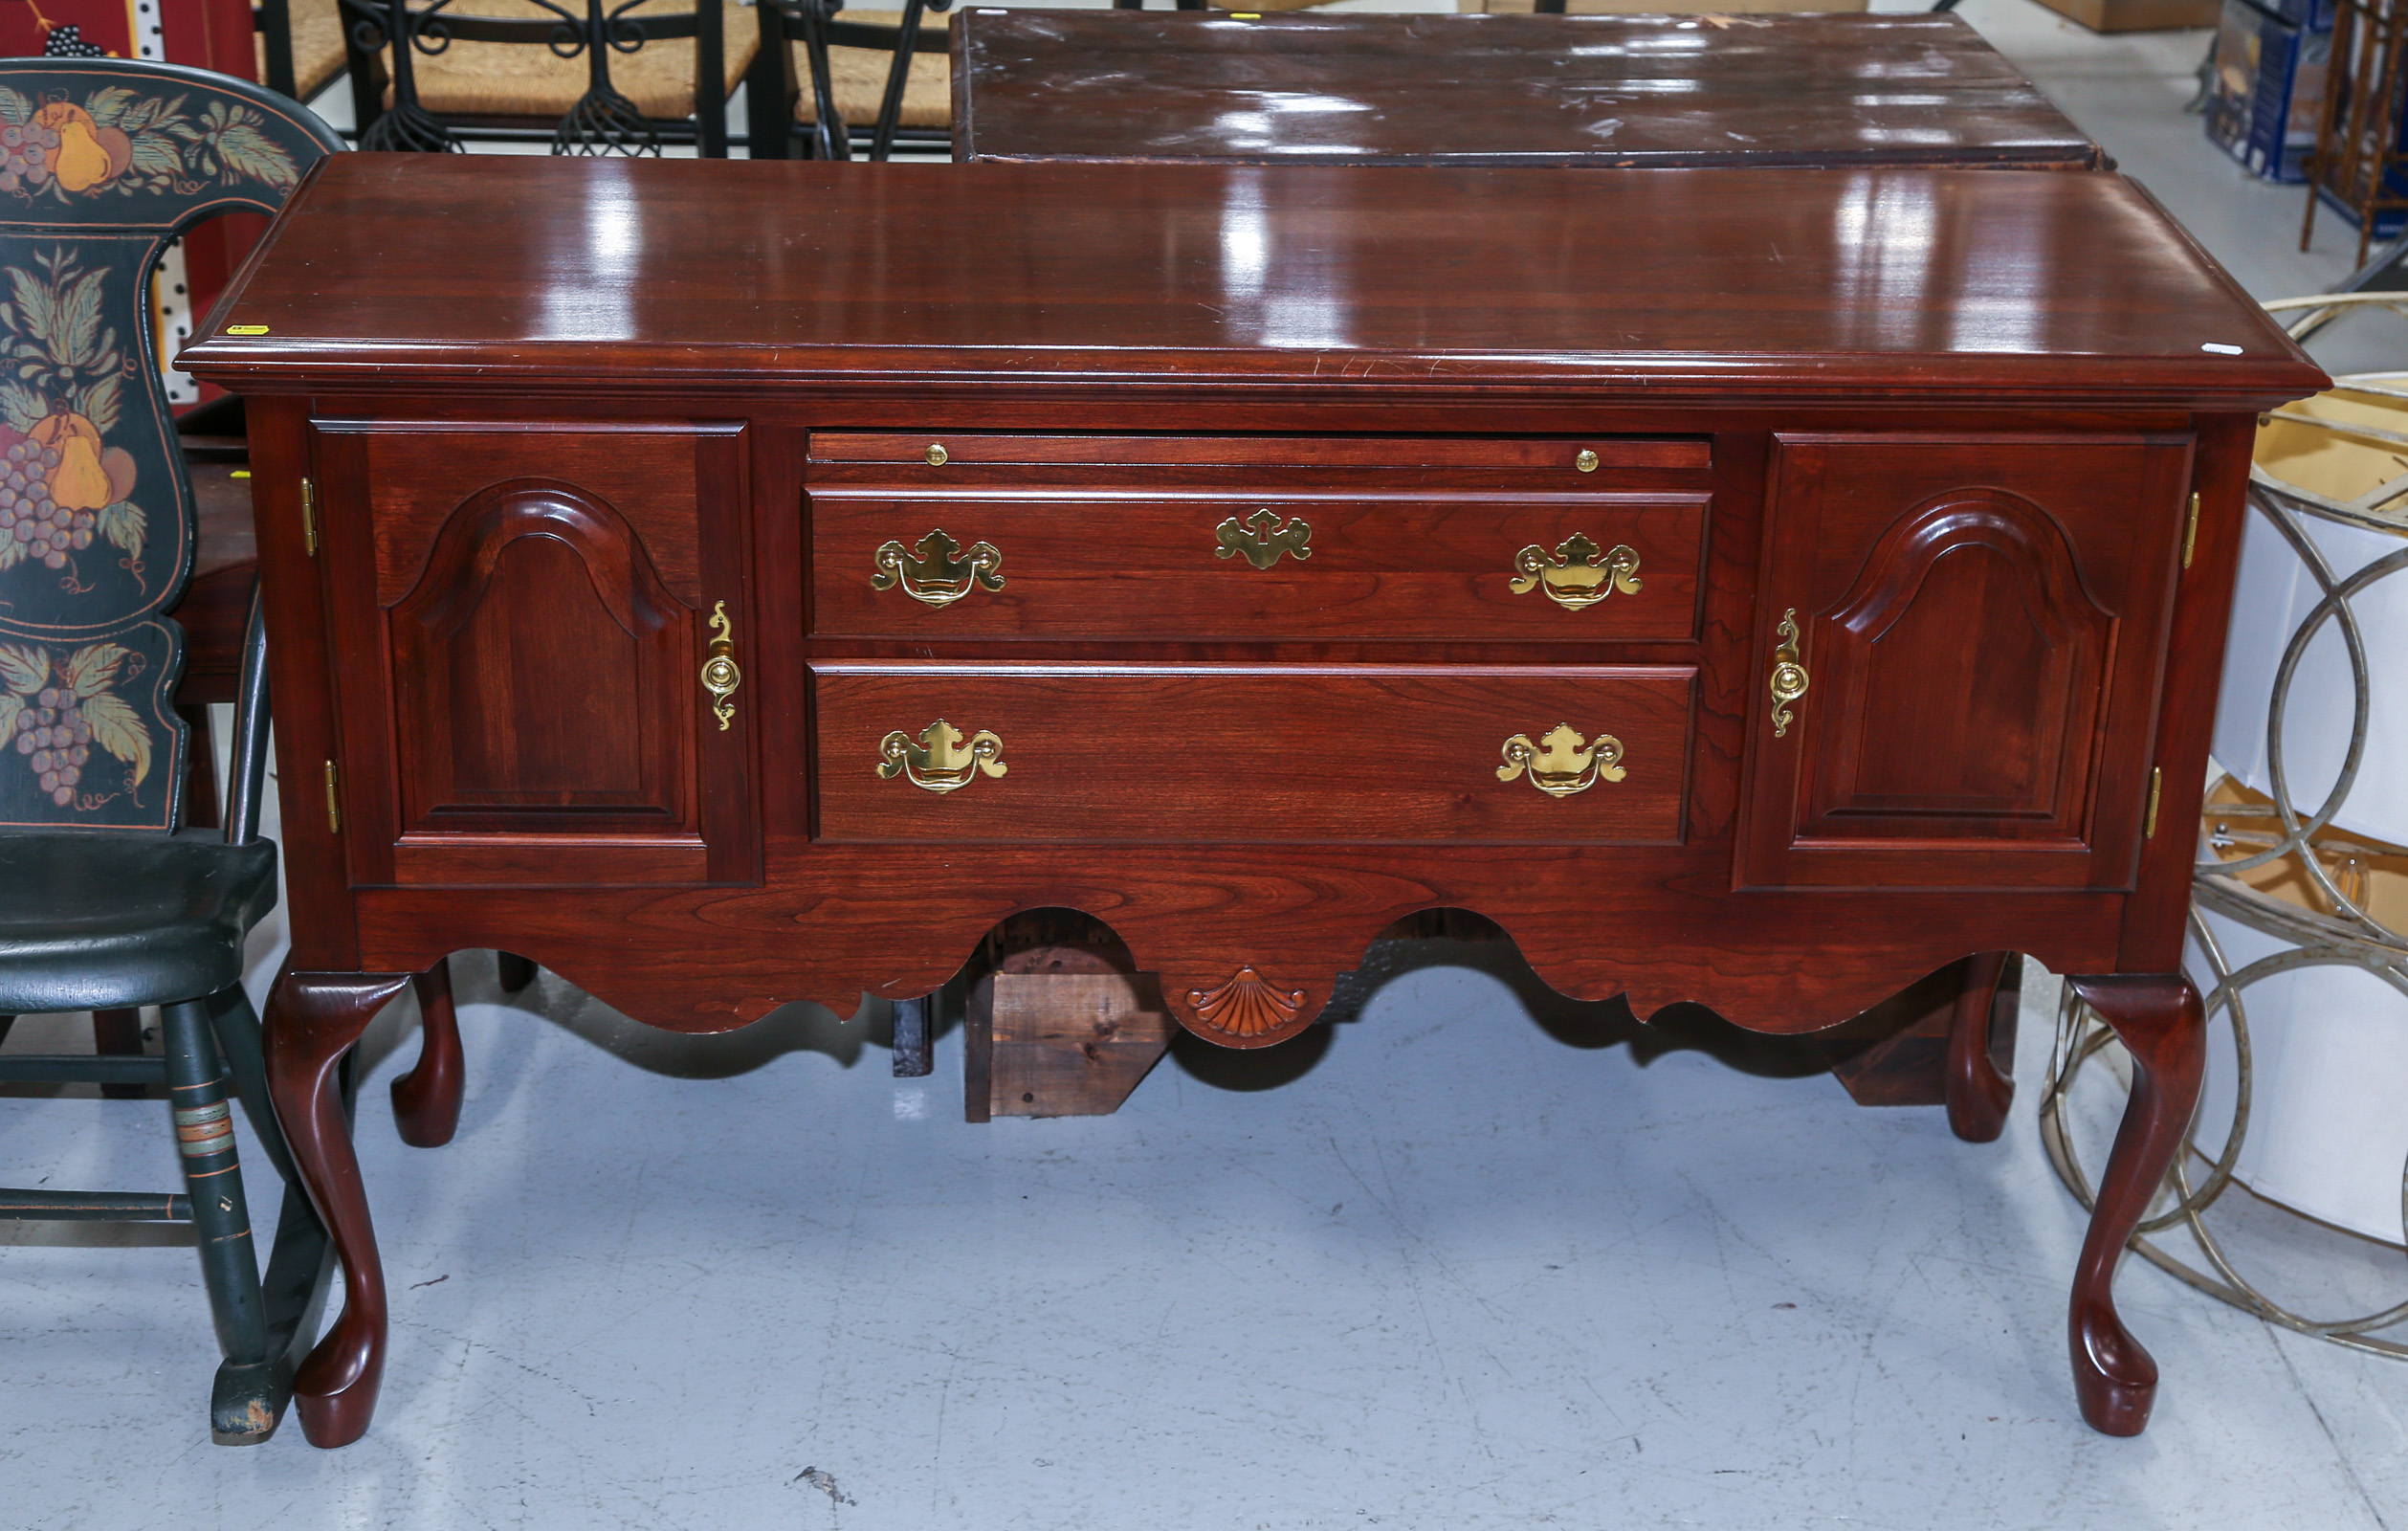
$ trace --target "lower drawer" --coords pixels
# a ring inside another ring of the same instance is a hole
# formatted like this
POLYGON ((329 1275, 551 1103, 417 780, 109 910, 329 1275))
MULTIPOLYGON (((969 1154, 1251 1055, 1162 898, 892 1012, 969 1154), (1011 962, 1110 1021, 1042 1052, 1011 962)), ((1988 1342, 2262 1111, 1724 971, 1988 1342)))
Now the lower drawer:
POLYGON ((816 824, 821 840, 942 842, 1436 842, 1666 844, 1681 838, 1695 674, 1693 667, 1372 666, 1178 666, 827 664, 813 666, 816 824))

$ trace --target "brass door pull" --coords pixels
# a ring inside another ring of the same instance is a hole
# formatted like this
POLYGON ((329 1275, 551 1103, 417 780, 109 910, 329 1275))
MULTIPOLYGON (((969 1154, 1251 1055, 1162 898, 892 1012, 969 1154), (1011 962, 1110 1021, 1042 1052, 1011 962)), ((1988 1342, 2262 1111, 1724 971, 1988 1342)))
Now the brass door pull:
POLYGON ((893 730, 880 741, 877 776, 888 781, 902 776, 922 789, 939 794, 947 794, 970 784, 980 772, 997 779, 1006 774, 1008 767, 1000 758, 1001 741, 992 731, 983 730, 967 737, 940 717, 918 735, 917 743, 906 730, 893 730))
POLYGON ((1551 557, 1538 544, 1526 546, 1515 555, 1514 566, 1518 575, 1510 584, 1514 594, 1542 588, 1549 599, 1567 609, 1577 610, 1603 600, 1616 591, 1635 595, 1643 587, 1637 575, 1640 556, 1627 544, 1618 544, 1607 553, 1584 534, 1577 532, 1558 545, 1551 557))
POLYGON ((1001 552, 983 540, 971 544, 965 554, 944 529, 937 527, 907 551, 900 540, 891 540, 876 548, 873 558, 878 571, 872 578, 873 588, 883 591, 899 585, 906 594, 933 608, 942 608, 971 593, 977 587, 1001 591, 1006 582, 1000 573, 1001 552))
POLYGON ((740 684, 741 673, 734 657, 733 626, 725 611, 724 600, 718 602, 708 625, 714 635, 709 644, 708 655, 700 671, 700 683, 713 698, 712 710, 722 732, 730 728, 735 709, 730 699, 740 684))
POLYGON ((1810 677, 1801 664, 1798 644, 1800 631, 1795 621, 1795 608, 1790 608, 1777 629, 1777 635, 1780 638, 1768 684, 1773 702, 1771 713, 1776 738, 1783 737, 1792 719, 1790 705, 1800 699, 1809 688, 1810 677))
POLYGON ((1495 771, 1500 782, 1512 782, 1527 770, 1532 785, 1551 796, 1560 798, 1582 792, 1600 781, 1622 782, 1628 773, 1620 764, 1624 747, 1617 738, 1601 733, 1591 744, 1566 722, 1544 734, 1535 745, 1525 734, 1509 737, 1501 748, 1505 764, 1495 771))
POLYGON ((1300 517, 1285 521, 1270 509, 1260 509, 1242 522, 1232 515, 1215 527, 1216 557, 1226 560, 1241 552, 1256 570, 1270 569, 1285 552, 1301 561, 1313 556, 1309 544, 1312 528, 1300 517))

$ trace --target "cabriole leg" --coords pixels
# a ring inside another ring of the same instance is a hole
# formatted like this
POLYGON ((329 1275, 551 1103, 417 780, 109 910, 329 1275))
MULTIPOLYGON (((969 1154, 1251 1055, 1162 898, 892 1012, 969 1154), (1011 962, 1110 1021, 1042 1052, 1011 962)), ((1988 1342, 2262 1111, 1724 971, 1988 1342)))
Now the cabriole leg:
POLYGON ((2159 1378, 2154 1361, 2122 1325, 2113 1302, 2112 1284, 2118 1261, 2182 1143, 2199 1094, 2204 1057, 2204 1020, 2200 996, 2179 974, 2163 976, 2117 975, 2068 979, 2077 996, 2105 1019, 2127 1049, 2135 1067, 2130 1099, 2099 1187, 2093 1215, 2078 1263, 2069 1310, 2069 1339, 2076 1391, 2085 1419, 2103 1433, 2137 1435, 2148 1422, 2159 1378))
POLYGON ((266 1051, 270 1087, 295 1165, 335 1245, 344 1277, 344 1309, 309 1355, 295 1379, 294 1397, 308 1440, 321 1448, 348 1444, 365 1432, 373 1410, 382 1370, 387 1319, 386 1288, 357 1160, 350 1140, 340 1075, 341 1064, 382 1004, 409 980, 407 974, 296 973, 287 968, 272 992, 266 1021, 266 1051))
POLYGON ((2014 1095, 2013 1083, 1994 1064, 1991 1048, 1994 1014, 2012 954, 1993 951, 1969 958, 1950 1026, 1944 1076, 1944 1097, 1950 1128, 1962 1142, 1993 1143, 2002 1134, 2014 1095))
POLYGON ((391 1081, 390 1092, 397 1129, 405 1143, 429 1149, 449 1143, 455 1132, 464 1090, 464 1059, 456 1019, 447 959, 415 977, 413 985, 422 1014, 422 1050, 414 1069, 391 1081))

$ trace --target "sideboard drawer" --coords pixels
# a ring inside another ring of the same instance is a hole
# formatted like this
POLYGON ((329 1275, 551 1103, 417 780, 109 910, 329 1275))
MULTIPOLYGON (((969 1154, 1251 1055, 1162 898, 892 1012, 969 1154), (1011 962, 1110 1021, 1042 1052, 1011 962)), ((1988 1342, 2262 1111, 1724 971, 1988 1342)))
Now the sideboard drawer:
POLYGON ((813 667, 818 836, 824 840, 958 842, 1430 842, 1668 844, 1682 838, 1695 671, 1689 667, 949 666, 827 663, 813 667))
POLYGON ((813 629, 819 636, 1222 639, 1690 640, 1696 634, 1709 498, 1705 493, 1522 495, 1458 491, 1381 496, 917 494, 834 490, 812 497, 813 629))
POLYGON ((1545 481, 1575 480, 1604 489, 1621 474, 1658 472, 1702 474, 1710 467, 1711 442, 1695 436, 1094 435, 951 433, 823 432, 813 433, 808 454, 814 481, 935 488, 980 479, 1059 478, 1062 472, 1180 477, 1202 484, 1225 474, 1242 474, 1248 482, 1295 481, 1366 472, 1452 483, 1478 482, 1500 487, 1543 487, 1545 481))

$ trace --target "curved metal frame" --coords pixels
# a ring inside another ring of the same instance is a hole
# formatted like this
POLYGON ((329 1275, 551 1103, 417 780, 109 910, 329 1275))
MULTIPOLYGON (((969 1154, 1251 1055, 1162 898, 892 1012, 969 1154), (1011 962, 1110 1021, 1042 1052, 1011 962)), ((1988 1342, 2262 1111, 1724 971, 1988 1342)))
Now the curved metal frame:
POLYGON ((390 54, 394 104, 368 122, 358 139, 362 150, 454 153, 463 147, 458 132, 423 108, 415 88, 413 55, 440 56, 454 40, 545 46, 559 59, 588 58, 588 87, 556 127, 551 149, 557 155, 660 154, 663 124, 648 118, 610 82, 608 55, 635 54, 650 42, 695 38, 697 48, 696 137, 706 155, 725 155, 722 13, 716 0, 697 0, 691 11, 662 15, 630 16, 639 0, 585 0, 582 15, 561 0, 530 0, 550 16, 517 18, 454 13, 449 0, 340 0, 352 48, 364 55, 390 54))
MULTIPOLYGON (((2264 847, 2237 859, 2204 861, 2195 871, 2191 929, 2214 983, 2203 998, 2211 1024, 2220 1013, 2231 1029, 2237 1064, 2234 1114, 2220 1152, 2211 1157, 2199 1148, 2198 1121, 2168 1177, 2175 1196, 2171 1209, 2141 1223, 2129 1247, 2187 1284, 2271 1322, 2371 1353, 2408 1360, 2408 1342, 2379 1338, 2375 1332, 2408 1322, 2408 1299, 2375 1313, 2335 1320, 2312 1319, 2275 1300, 2242 1275, 2202 1216, 2230 1185, 2245 1139, 2251 1108, 2251 1048, 2244 991, 2259 981, 2312 966, 2352 966, 2372 974, 2408 997, 2408 937, 2376 921, 2325 864, 2331 854, 2379 854, 2386 849, 2329 835, 2317 840, 2357 784, 2370 726, 2372 687, 2366 646, 2352 602, 2368 588, 2408 566, 2408 546, 2338 577, 2300 523, 2307 517, 2408 536, 2408 473, 2348 503, 2280 482, 2253 466, 2248 503, 2272 523, 2317 583, 2323 596, 2289 638, 2277 670, 2266 722, 2272 804, 2222 810, 2226 819, 2273 819, 2277 832, 2245 836, 2264 847), (2351 662, 2354 695, 2350 742, 2332 790, 2314 811, 2303 816, 2292 803, 2282 738, 2291 685, 2308 646, 2329 621, 2337 624, 2351 662), (2331 910, 2305 909, 2247 886, 2238 874, 2294 856, 2331 910), (2288 943, 2288 947, 2235 970, 2203 917, 2208 910, 2288 943), (2178 1224, 2185 1227, 2213 1270, 2202 1271, 2149 1237, 2178 1224), (2191 1157, 2211 1161, 2206 1179, 2193 1186, 2191 1157)), ((2042 1142, 2058 1173, 2086 1209, 2095 1202, 2092 1184, 2073 1150, 2066 1115, 2066 1098, 2084 1066, 2115 1040, 2108 1025, 2078 1001, 2068 985, 2061 1006, 2056 1044, 2039 1109, 2042 1142)), ((2302 339, 2346 314, 2377 305, 2408 317, 2408 293, 2362 293, 2286 300, 2265 305, 2271 313, 2298 315, 2287 327, 2302 339)), ((2364 374, 2336 380, 2334 392, 2408 399, 2408 374, 2364 374)), ((2408 435, 2277 410, 2270 414, 2405 450, 2408 435)), ((2402 1166, 2402 1237, 2408 1243, 2408 1165, 2402 1166)), ((2215 843, 2229 846, 2244 838, 2226 832, 2215 843)))

